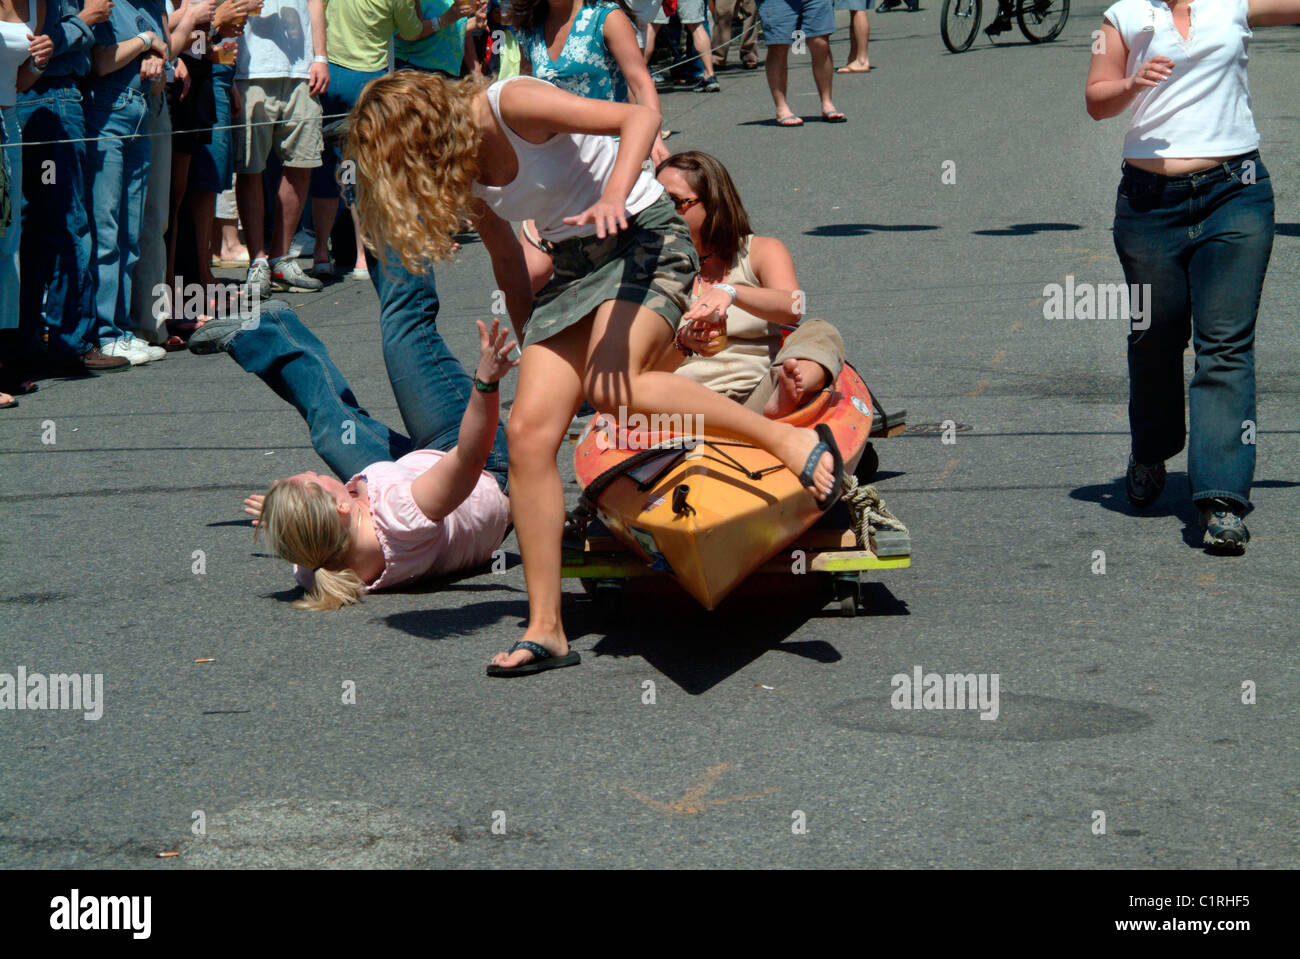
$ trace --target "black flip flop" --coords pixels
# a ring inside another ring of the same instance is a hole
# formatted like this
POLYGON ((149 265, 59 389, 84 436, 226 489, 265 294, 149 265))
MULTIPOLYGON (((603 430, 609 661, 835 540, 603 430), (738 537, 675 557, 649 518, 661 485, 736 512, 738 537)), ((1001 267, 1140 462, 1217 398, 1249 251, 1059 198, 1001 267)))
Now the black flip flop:
POLYGON ((564 656, 556 656, 539 644, 521 639, 509 649, 508 654, 523 649, 534 654, 537 658, 532 661, 516 667, 504 667, 489 663, 486 669, 486 675, 490 677, 505 677, 533 675, 543 671, 576 665, 582 662, 579 653, 572 650, 564 656))
POLYGON ((814 491, 813 474, 822 455, 829 452, 833 459, 832 470, 834 478, 833 488, 824 500, 819 501, 819 507, 822 512, 826 512, 838 501, 841 491, 841 479, 843 471, 843 458, 829 426, 824 423, 818 423, 814 429, 820 441, 810 453, 803 470, 798 477, 801 484, 806 488, 814 491))

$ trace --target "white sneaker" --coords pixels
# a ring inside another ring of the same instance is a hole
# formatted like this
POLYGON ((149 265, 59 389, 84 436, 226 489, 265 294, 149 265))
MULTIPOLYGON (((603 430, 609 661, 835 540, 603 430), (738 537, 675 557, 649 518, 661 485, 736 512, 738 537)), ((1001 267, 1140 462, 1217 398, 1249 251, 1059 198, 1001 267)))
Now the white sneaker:
POLYGON ((101 352, 106 356, 115 357, 123 357, 129 360, 131 366, 140 365, 149 362, 150 358, 147 351, 139 349, 134 345, 143 342, 133 338, 130 342, 125 338, 118 338, 100 347, 101 352))
POLYGON ((294 236, 289 249, 289 256, 296 259, 300 257, 310 257, 314 255, 314 245, 315 241, 313 236, 305 231, 300 229, 294 236))
POLYGON ((143 358, 140 362, 150 362, 165 358, 167 352, 159 347, 152 346, 145 340, 130 334, 123 337, 126 341, 129 350, 143 358))

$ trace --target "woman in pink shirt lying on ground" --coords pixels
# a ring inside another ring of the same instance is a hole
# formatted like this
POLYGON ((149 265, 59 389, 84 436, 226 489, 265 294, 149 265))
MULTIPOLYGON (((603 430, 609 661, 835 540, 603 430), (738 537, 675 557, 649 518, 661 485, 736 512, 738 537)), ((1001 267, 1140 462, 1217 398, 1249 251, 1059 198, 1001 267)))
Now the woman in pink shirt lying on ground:
POLYGON ((301 609, 329 610, 357 602, 365 592, 392 587, 424 576, 445 574, 486 564, 505 537, 509 523, 509 502, 499 482, 484 469, 498 428, 499 400, 496 383, 519 361, 508 358, 515 345, 494 319, 490 331, 479 321, 481 354, 471 395, 461 421, 457 444, 449 450, 418 449, 392 461, 375 462, 345 483, 330 475, 306 472, 274 482, 266 494, 249 496, 243 504, 272 551, 297 567, 295 572, 308 595, 294 604, 301 609))

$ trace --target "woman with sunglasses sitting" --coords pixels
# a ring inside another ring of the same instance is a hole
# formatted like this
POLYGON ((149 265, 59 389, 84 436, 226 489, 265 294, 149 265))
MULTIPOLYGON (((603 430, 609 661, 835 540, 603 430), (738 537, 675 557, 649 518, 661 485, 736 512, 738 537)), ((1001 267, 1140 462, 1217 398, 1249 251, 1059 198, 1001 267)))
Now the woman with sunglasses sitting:
POLYGON ((690 229, 701 262, 689 307, 683 316, 676 342, 680 351, 689 354, 675 371, 774 419, 798 409, 835 381, 845 361, 843 339, 832 325, 821 319, 802 320, 804 301, 789 251, 779 238, 755 235, 731 177, 718 159, 698 150, 675 154, 658 166, 657 176, 690 229), (715 310, 725 323, 725 339, 720 325, 710 320, 715 310))

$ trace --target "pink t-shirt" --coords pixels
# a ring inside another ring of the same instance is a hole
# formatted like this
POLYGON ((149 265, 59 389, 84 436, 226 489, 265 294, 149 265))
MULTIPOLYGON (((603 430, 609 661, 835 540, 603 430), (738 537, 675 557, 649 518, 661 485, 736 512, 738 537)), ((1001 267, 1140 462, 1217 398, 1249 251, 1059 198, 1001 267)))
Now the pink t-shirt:
MULTIPOLYGON (((450 514, 438 521, 430 520, 411 497, 411 483, 446 454, 438 450, 424 449, 411 452, 395 462, 374 462, 346 484, 355 493, 359 479, 367 481, 369 502, 376 532, 386 562, 382 575, 367 587, 369 592, 392 587, 424 576, 446 574, 486 563, 502 542, 509 520, 509 501, 492 475, 482 472, 472 493, 450 514)), ((306 588, 310 588, 313 572, 295 567, 295 578, 306 588)))

